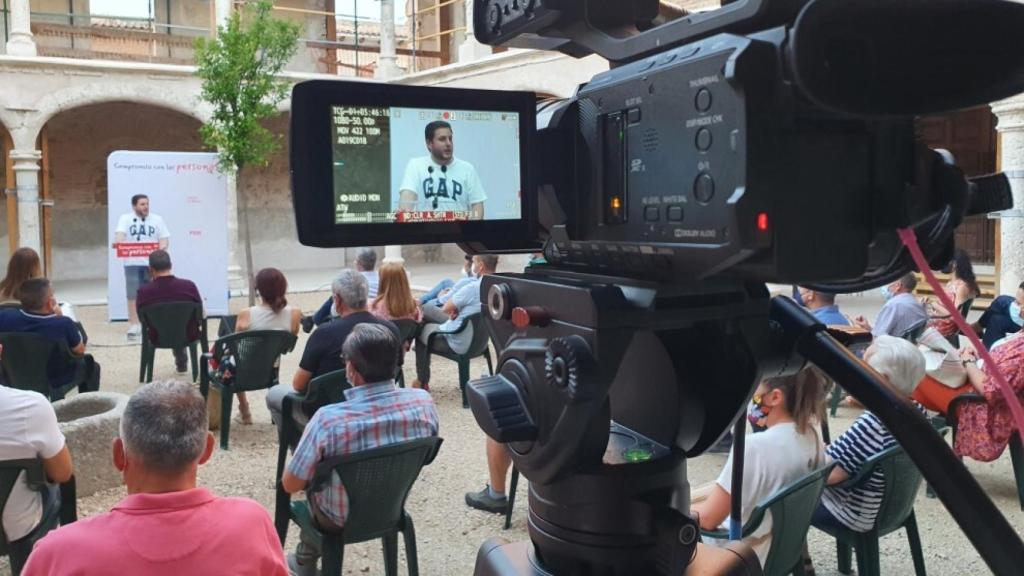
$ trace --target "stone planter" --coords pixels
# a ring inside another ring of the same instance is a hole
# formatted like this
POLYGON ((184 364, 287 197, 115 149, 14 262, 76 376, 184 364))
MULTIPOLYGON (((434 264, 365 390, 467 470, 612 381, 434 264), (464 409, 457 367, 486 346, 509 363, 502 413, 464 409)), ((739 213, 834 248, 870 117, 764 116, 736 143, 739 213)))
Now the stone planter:
POLYGON ((59 424, 72 457, 78 497, 87 496, 99 491, 118 486, 122 483, 121 474, 112 463, 112 442, 119 434, 120 421, 128 400, 128 395, 105 392, 82 393, 53 404, 59 424))

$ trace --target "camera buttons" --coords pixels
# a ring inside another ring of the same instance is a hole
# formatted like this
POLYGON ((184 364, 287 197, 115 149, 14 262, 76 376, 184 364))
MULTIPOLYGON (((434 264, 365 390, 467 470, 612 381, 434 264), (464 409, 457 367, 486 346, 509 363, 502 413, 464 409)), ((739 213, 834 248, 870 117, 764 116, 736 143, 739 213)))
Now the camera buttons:
POLYGON ((671 222, 679 222, 683 220, 683 208, 680 206, 670 206, 667 210, 667 219, 671 222))
POLYGON ((695 107, 700 112, 706 112, 711 108, 712 102, 712 93, 706 88, 701 88, 697 93, 695 97, 695 107))
POLYGON ((653 222, 659 220, 660 216, 660 210, 658 206, 646 206, 644 209, 644 220, 649 222, 653 222))
POLYGON ((693 189, 696 200, 701 203, 706 204, 712 200, 715 190, 715 184, 711 175, 705 172, 701 172, 695 179, 693 189))
POLYGON ((706 128, 701 128, 697 133, 695 139, 695 143, 698 150, 703 151, 707 151, 712 146, 712 134, 710 130, 706 128))

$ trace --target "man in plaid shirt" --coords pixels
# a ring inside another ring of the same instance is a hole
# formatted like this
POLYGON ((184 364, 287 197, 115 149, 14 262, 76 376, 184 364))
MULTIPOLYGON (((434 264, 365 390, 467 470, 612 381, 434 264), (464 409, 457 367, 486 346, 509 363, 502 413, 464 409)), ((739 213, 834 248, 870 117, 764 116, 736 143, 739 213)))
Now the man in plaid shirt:
MULTIPOLYGON (((426 390, 396 387, 394 380, 401 343, 392 331, 381 325, 364 323, 355 326, 345 341, 342 349, 348 381, 353 387, 345 392, 346 401, 326 406, 318 410, 307 426, 282 479, 284 489, 291 494, 304 490, 313 478, 318 463, 326 459, 438 434, 439 420, 432 398, 426 390)), ((343 528, 348 511, 348 498, 342 483, 335 477, 325 489, 307 494, 317 523, 326 530, 343 528)), ((290 571, 300 576, 317 574, 316 566, 322 551, 314 541, 303 539, 288 560, 290 571)))

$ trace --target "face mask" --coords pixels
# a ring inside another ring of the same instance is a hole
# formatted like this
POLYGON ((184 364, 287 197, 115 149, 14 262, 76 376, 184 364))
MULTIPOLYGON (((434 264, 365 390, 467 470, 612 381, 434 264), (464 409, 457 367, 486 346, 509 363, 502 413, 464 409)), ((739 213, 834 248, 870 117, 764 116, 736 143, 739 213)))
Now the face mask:
POLYGON ((1009 311, 1010 317, 1015 324, 1021 327, 1024 327, 1024 318, 1021 317, 1021 306, 1015 301, 1009 306, 1009 311))
POLYGON ((748 421, 754 425, 764 427, 766 418, 771 413, 771 407, 764 404, 763 401, 764 399, 762 394, 755 393, 748 406, 748 421))
POLYGON ((889 287, 890 286, 884 286, 880 288, 880 291, 884 299, 887 301, 893 297, 893 295, 889 287))

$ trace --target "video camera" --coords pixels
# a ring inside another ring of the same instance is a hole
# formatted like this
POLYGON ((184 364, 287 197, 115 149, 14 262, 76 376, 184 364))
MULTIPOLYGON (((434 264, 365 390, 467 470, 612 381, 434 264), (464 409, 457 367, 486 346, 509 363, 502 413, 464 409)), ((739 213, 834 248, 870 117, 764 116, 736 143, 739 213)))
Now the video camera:
MULTIPOLYGON (((764 282, 800 283, 839 293, 883 285, 913 268, 895 230, 910 227, 935 269, 952 257, 954 228, 967 216, 1011 207, 1010 185, 1001 174, 967 181, 948 154, 925 149, 915 140, 913 116, 987 103, 1024 91, 1024 53, 1014 46, 1024 6, 1004 0, 737 0, 708 13, 685 14, 652 0, 475 0, 473 29, 480 42, 559 50, 574 57, 598 53, 612 64, 566 100, 536 102, 534 94, 328 81, 300 83, 293 91, 291 142, 293 196, 300 241, 313 247, 458 242, 470 253, 543 251, 548 264, 482 278, 483 322, 500 357, 496 374, 472 382, 468 395, 477 421, 490 438, 508 444, 517 469, 530 480, 530 544, 484 544, 476 574, 682 574, 696 560, 698 529, 689 512, 686 458, 701 454, 735 423, 760 378, 795 372, 811 360, 872 409, 894 433, 995 572, 1010 573, 1024 545, 927 423, 821 326, 789 300, 769 298, 764 282)), ((756 573, 760 566, 738 553, 731 569, 756 573)))

